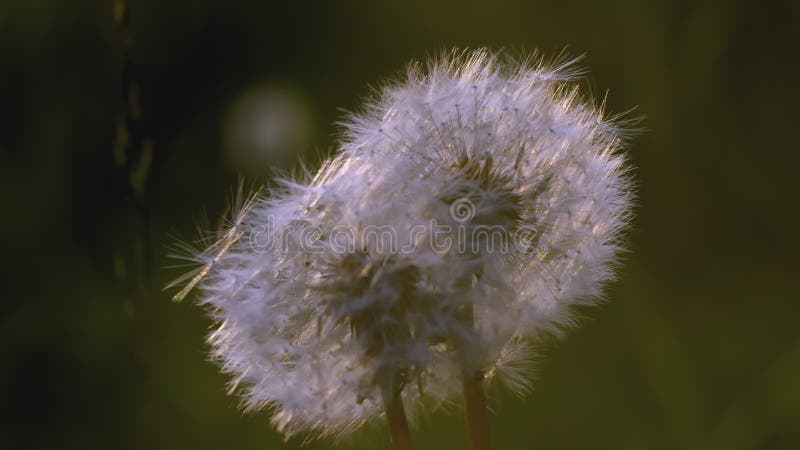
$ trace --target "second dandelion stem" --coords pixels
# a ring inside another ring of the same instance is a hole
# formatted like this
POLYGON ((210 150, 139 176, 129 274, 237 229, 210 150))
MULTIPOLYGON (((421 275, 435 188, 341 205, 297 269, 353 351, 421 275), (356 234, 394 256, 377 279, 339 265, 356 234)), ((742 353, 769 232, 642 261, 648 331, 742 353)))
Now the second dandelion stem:
MULTIPOLYGON (((484 374, 479 370, 470 369, 471 365, 464 359, 462 373, 462 385, 469 450, 490 450, 488 409, 483 385, 484 374)), ((471 303, 464 305, 463 320, 474 328, 474 318, 473 305, 471 303)))
POLYGON ((480 373, 470 374, 465 373, 462 378, 465 411, 469 450, 490 450, 488 416, 486 400, 483 388, 482 377, 480 373))
POLYGON ((412 450, 411 436, 401 396, 399 391, 392 393, 384 391, 383 397, 387 420, 389 427, 394 450, 412 450))

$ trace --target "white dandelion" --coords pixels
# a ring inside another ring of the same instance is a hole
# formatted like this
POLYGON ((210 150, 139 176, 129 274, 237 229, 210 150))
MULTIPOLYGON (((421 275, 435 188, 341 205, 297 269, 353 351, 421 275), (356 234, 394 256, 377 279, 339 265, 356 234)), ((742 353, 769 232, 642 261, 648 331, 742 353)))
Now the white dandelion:
POLYGON ((192 281, 201 287, 200 298, 218 324, 209 339, 214 357, 232 377, 231 387, 251 409, 270 408, 274 425, 285 434, 342 435, 381 415, 388 420, 396 448, 411 448, 406 416, 450 401, 463 392, 471 449, 489 449, 484 383, 496 379, 522 394, 530 390, 531 345, 545 335, 559 336, 572 322, 572 307, 596 303, 606 282, 613 278, 613 267, 631 211, 632 196, 622 151, 624 135, 617 121, 582 97, 574 81, 573 60, 554 64, 508 61, 481 49, 435 60, 426 69, 413 64, 404 79, 385 88, 362 112, 348 117, 339 154, 326 163, 309 182, 285 182, 283 188, 249 202, 219 244, 200 254, 204 264, 192 281))

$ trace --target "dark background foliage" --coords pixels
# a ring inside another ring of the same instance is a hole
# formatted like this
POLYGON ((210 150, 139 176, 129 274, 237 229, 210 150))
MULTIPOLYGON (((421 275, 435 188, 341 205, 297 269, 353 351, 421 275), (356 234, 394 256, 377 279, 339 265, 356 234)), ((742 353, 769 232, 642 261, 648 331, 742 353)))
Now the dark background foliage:
MULTIPOLYGON (((210 323, 192 303, 172 304, 162 286, 182 272, 167 268, 166 247, 175 235, 191 239, 198 214, 206 207, 212 218, 219 215, 241 169, 266 178, 266 167, 244 163, 230 156, 247 136, 276 121, 289 157, 253 137, 273 166, 291 168, 299 157, 314 162, 334 145, 339 108, 354 110, 372 86, 401 70, 405 63, 455 46, 505 48, 517 53, 536 48, 551 56, 566 47, 572 54, 586 53, 587 85, 601 96, 607 88, 609 110, 620 112, 637 105, 647 131, 635 139, 629 153, 640 185, 640 204, 627 260, 604 308, 594 309, 564 343, 546 345, 533 395, 521 401, 501 390, 492 391, 492 437, 497 449, 800 449, 800 352, 797 201, 800 3, 785 1, 496 1, 311 2, 147 0, 129 1, 130 67, 142 113, 131 134, 141 145, 123 145, 119 121, 124 117, 125 47, 111 1, 4 0, 0 2, 0 194, 2 198, 0 285, 0 340, 2 344, 0 448, 151 449, 285 448, 264 414, 240 415, 235 399, 224 395, 224 379, 206 359, 203 337, 210 323), (255 109, 235 107, 249 97, 255 109), (237 127, 254 115, 256 125, 237 127)), ((419 448, 465 448, 462 419, 457 411, 426 417, 415 435, 419 448)), ((379 427, 360 434, 341 448, 388 448, 387 432, 379 427)), ((328 448, 332 442, 319 440, 307 448, 328 448)))

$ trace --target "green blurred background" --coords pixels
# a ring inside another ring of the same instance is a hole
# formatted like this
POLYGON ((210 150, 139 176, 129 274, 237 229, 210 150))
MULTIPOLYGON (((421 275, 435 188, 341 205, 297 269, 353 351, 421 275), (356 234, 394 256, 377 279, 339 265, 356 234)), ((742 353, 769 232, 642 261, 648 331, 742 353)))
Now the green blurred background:
MULTIPOLYGON (((167 268, 166 247, 176 236, 191 240, 201 210, 218 217, 240 172, 264 180, 275 167, 291 169, 300 157, 314 164, 334 146, 339 108, 353 110, 373 86, 402 69, 406 62, 455 46, 505 48, 517 53, 537 48, 552 56, 565 47, 573 54, 586 53, 587 86, 600 95, 609 89, 609 110, 620 112, 637 105, 646 129, 629 151, 640 186, 640 202, 627 261, 605 307, 586 312, 588 317, 563 343, 549 344, 538 366, 536 392, 522 401, 502 391, 492 391, 492 438, 497 449, 800 449, 800 351, 797 202, 800 3, 785 1, 497 1, 310 2, 147 0, 129 1, 130 72, 137 83, 142 116, 134 125, 143 145, 123 145, 119 129, 124 109, 124 40, 114 18, 114 1, 0 0, 0 175, 2 260, 0 274, 0 340, 2 344, 0 448, 131 449, 275 449, 300 447, 300 440, 286 443, 269 427, 267 414, 242 415, 224 391, 225 378, 206 359, 203 338, 210 323, 190 301, 175 305, 161 288, 181 271, 167 268)), ((419 449, 465 449, 462 417, 457 411, 424 418, 415 437, 419 449)), ((388 449, 387 432, 378 426, 344 442, 341 448, 388 449)), ((306 448, 327 449, 333 442, 319 440, 306 448)))

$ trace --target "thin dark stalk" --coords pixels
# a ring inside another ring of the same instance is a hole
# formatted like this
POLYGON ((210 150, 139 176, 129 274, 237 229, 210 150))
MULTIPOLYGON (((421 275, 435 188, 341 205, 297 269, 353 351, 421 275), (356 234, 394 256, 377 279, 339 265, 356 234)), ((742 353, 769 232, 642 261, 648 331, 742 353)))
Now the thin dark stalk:
POLYGON ((122 110, 118 125, 116 142, 114 146, 114 159, 121 182, 125 184, 128 199, 134 208, 139 219, 138 239, 134 239, 131 251, 134 273, 132 278, 136 281, 143 296, 148 294, 152 277, 152 260, 151 212, 148 202, 148 180, 153 158, 153 141, 147 137, 142 111, 140 88, 136 67, 133 60, 133 38, 130 21, 130 6, 128 0, 115 0, 114 5, 114 16, 119 32, 122 67, 122 110))
POLYGON ((384 404, 392 442, 394 450, 413 450, 411 436, 401 396, 399 391, 392 394, 387 392, 383 393, 384 404))
MULTIPOLYGON (((462 386, 464 401, 465 415, 469 450, 491 450, 489 435, 489 422, 487 404, 484 390, 483 381, 484 377, 481 371, 472 371, 465 368, 462 372, 462 386)), ((465 305, 464 316, 464 321, 474 328, 474 316, 472 304, 465 305)))
POLYGON ((489 424, 487 407, 482 380, 483 377, 479 374, 463 374, 462 380, 468 441, 468 446, 469 450, 490 450, 489 431, 489 424))

